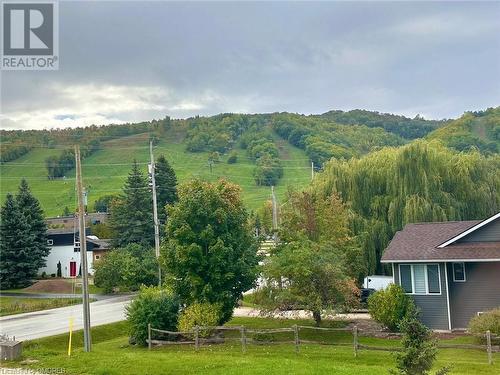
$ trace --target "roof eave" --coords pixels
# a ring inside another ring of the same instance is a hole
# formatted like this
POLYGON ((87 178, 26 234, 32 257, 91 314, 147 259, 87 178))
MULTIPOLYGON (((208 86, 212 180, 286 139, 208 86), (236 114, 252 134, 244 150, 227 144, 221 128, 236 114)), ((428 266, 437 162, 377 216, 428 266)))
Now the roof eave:
POLYGON ((443 243, 437 246, 437 248, 443 248, 451 244, 464 237, 480 228, 489 223, 499 218, 500 218, 500 212, 484 220, 470 228, 464 231, 443 243))
POLYGON ((447 259, 389 259, 381 260, 381 263, 414 263, 445 262, 500 262, 500 258, 478 259, 451 258, 447 259))

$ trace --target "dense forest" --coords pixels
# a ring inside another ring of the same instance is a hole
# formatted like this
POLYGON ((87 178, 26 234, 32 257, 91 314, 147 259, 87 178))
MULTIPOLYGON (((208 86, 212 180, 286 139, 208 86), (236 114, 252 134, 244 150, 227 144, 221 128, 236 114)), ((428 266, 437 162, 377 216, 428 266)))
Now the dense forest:
POLYGON ((361 240, 369 274, 387 272, 379 262, 382 253, 396 231, 401 230, 406 223, 438 221, 482 219, 499 211, 500 207, 500 155, 487 157, 476 151, 458 153, 445 147, 441 143, 418 140, 399 148, 387 148, 360 158, 354 158, 349 161, 334 159, 326 163, 324 170, 315 181, 312 188, 326 196, 337 192, 349 206, 351 211, 351 226, 353 231, 361 240))
POLYGON ((340 124, 349 125, 364 125, 370 127, 382 128, 388 132, 395 134, 406 139, 414 139, 423 137, 432 131, 447 124, 450 120, 426 120, 418 115, 411 119, 403 116, 357 109, 345 112, 336 110, 327 112, 319 116, 340 124))
POLYGON ((446 145, 459 151, 466 151, 474 147, 484 154, 492 154, 500 152, 500 107, 495 108, 491 108, 485 111, 475 112, 469 112, 460 118, 451 122, 447 125, 431 133, 426 137, 429 139, 438 139, 446 145))

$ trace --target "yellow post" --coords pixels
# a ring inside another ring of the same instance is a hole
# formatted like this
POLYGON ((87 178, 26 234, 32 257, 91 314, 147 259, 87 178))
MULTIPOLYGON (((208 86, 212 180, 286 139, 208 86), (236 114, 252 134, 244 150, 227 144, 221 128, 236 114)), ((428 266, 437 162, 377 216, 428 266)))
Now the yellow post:
POLYGON ((71 356, 72 341, 72 337, 73 321, 73 317, 71 317, 69 321, 69 334, 68 351, 68 356, 71 356))

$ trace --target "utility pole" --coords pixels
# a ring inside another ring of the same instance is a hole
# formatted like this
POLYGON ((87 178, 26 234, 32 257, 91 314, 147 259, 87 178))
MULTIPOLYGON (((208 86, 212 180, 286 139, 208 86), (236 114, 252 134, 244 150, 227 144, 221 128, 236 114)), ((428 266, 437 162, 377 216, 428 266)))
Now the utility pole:
POLYGON ((272 206, 272 216, 273 234, 275 243, 279 242, 278 241, 277 231, 278 229, 278 211, 275 193, 274 186, 271 186, 272 206))
POLYGON ((154 222, 155 244, 155 251, 156 257, 158 261, 158 281, 160 287, 161 285, 161 267, 159 263, 160 251, 159 223, 158 222, 157 198, 155 176, 155 167, 153 151, 153 143, 150 139, 150 153, 151 175, 152 188, 153 202, 153 212, 154 222))
POLYGON ((314 179, 314 163, 315 162, 311 161, 311 181, 315 180, 314 179))
POLYGON ((85 221, 84 194, 83 189, 80 153, 80 149, 78 145, 75 145, 76 174, 78 201, 79 227, 79 236, 81 260, 82 284, 83 308, 84 334, 84 352, 91 352, 90 312, 88 284, 88 270, 86 244, 85 221))

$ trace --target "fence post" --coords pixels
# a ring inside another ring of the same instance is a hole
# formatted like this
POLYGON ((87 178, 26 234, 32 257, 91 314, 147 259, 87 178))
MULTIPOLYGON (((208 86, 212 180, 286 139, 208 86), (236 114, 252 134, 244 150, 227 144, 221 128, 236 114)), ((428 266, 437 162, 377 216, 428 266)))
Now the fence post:
POLYGON ((299 332, 298 327, 296 324, 293 326, 294 332, 295 350, 295 351, 298 355, 299 351, 299 332))
POLYGON ((354 356, 357 357, 358 345, 358 330, 357 326, 354 326, 353 329, 353 340, 354 356))
POLYGON ((148 323, 148 350, 151 350, 152 346, 151 337, 151 325, 152 324, 148 323))
POLYGON ((492 363, 492 353, 491 338, 491 334, 490 330, 487 330, 486 333, 487 348, 488 360, 488 364, 491 365, 492 363))
POLYGON ((245 353, 246 353, 246 330, 245 326, 241 326, 240 330, 241 334, 241 338, 242 352, 245 353))
POLYGON ((195 348, 197 352, 199 349, 199 327, 197 324, 195 327, 195 348))

